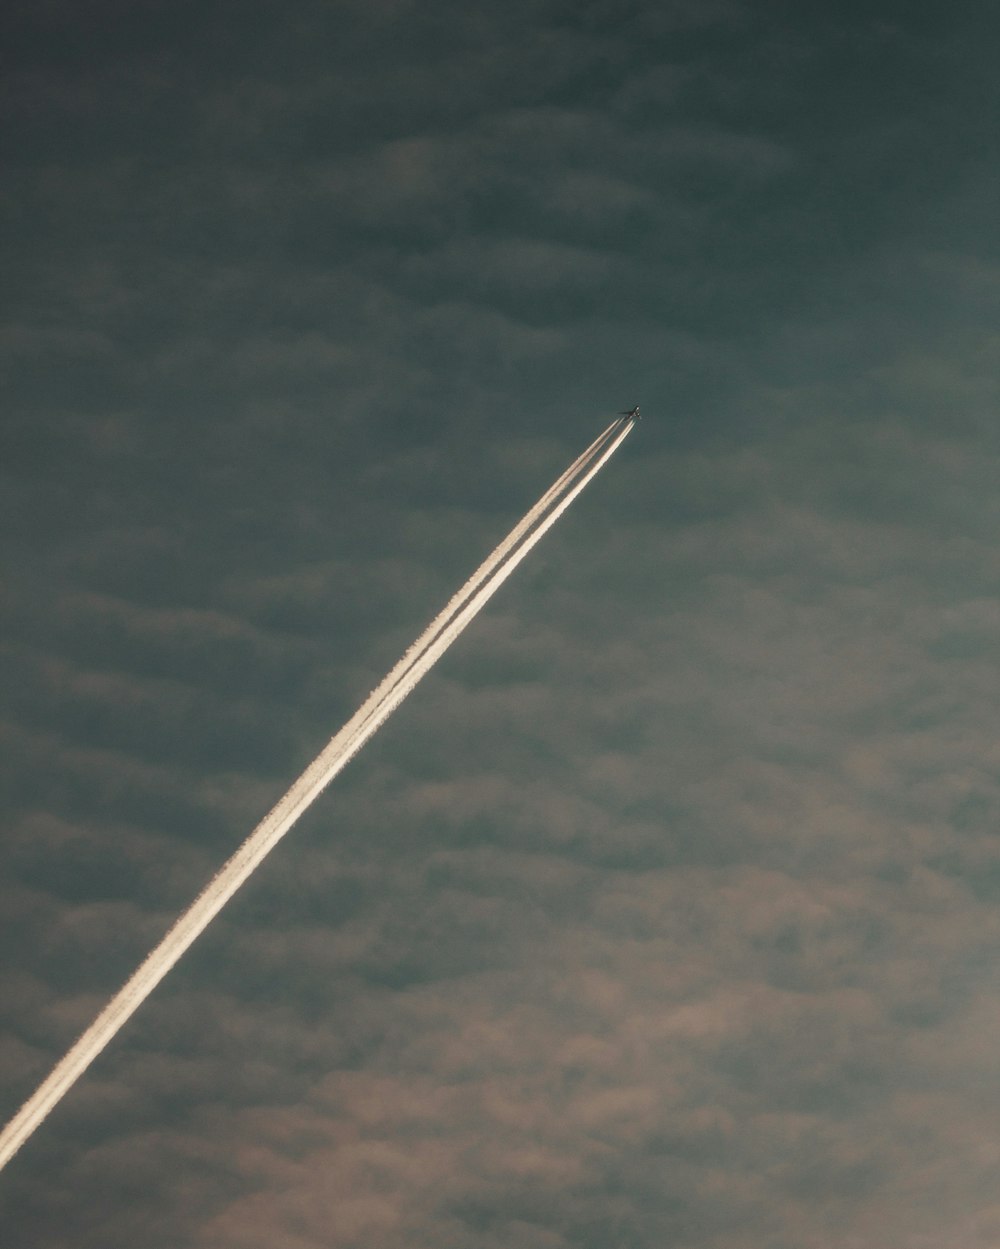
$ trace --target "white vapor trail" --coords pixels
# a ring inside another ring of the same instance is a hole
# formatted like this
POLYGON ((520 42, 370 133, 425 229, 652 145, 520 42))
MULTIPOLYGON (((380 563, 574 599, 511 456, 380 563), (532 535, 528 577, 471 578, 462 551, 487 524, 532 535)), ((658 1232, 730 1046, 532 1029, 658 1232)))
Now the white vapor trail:
POLYGON ((491 575, 535 525, 607 443, 611 435, 622 423, 620 417, 608 426, 594 441, 562 474, 467 580, 367 699, 348 724, 354 724, 356 734, 364 728, 365 723, 388 694, 425 652, 436 636, 441 633, 463 605, 491 575))
POLYGON ((618 418, 567 469, 478 568, 346 724, 306 769, 197 897, 0 1134, 0 1166, 4 1167, 222 908, 332 780, 414 688, 617 449, 634 426, 633 420, 618 418))

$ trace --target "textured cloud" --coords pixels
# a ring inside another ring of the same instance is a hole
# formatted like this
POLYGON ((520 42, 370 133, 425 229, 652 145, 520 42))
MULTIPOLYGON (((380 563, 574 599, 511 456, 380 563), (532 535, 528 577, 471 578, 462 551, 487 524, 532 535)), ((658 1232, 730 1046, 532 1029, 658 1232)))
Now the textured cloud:
POLYGON ((738 4, 313 5, 278 10, 150 5, 23 8, 4 95, 15 122, 2 194, 13 224, 0 355, 9 400, 0 470, 4 703, 0 1080, 11 1113, 202 884, 519 513, 614 410, 640 402, 648 416, 621 455, 176 970, 0 1179, 7 1239, 42 1249, 247 1249, 682 1246, 686 1249, 991 1249, 996 1243, 998 947, 997 524, 995 178, 983 159, 995 124, 995 18, 979 5, 945 19, 878 6, 862 14, 780 13, 738 4))

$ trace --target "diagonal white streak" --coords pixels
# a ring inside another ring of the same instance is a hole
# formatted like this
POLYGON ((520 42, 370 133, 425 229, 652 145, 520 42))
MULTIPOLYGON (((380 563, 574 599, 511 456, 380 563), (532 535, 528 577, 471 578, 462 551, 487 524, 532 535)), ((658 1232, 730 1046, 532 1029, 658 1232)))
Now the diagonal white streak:
POLYGON ((344 731, 353 724, 355 735, 362 730, 365 723, 391 690, 420 658, 438 635, 444 630, 462 606, 494 572, 516 546, 531 530, 607 443, 611 434, 624 423, 620 418, 613 421, 564 472, 498 545, 454 595, 357 711, 344 731))
POLYGON ((408 673, 379 702, 355 742, 348 743, 349 754, 338 765, 338 771, 388 717, 456 639, 531 550, 610 457, 635 425, 629 421, 625 427, 586 473, 576 483, 507 559, 470 599, 413 663, 408 673))
POLYGON ((443 654, 631 432, 634 422, 620 419, 612 423, 562 475, 489 556, 351 718, 306 769, 203 890, 0 1134, 0 1170, 4 1167, 227 902, 351 758, 355 755, 443 654))

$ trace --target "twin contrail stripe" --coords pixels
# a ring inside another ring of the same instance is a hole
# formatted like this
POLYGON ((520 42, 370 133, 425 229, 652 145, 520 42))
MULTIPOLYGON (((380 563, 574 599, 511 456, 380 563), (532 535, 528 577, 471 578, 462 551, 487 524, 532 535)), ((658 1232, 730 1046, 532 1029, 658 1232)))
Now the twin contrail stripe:
POLYGON ((619 419, 612 423, 562 475, 486 559, 351 718, 308 767, 213 878, 0 1134, 0 1165, 2 1169, 228 901, 327 786, 420 681, 611 456, 634 427, 631 419, 619 419))
POLYGON ((536 525, 608 443, 614 432, 622 428, 623 422, 619 419, 610 424, 594 441, 561 475, 460 588, 358 710, 341 733, 354 726, 355 733, 361 731, 367 718, 374 713, 387 695, 426 651, 436 636, 442 632, 462 607, 536 525))
MULTIPOLYGON (((406 671, 398 677, 394 669, 359 711, 331 743, 331 747, 358 722, 353 734, 346 737, 332 764, 334 770, 324 784, 344 766, 396 708, 455 640, 614 452, 634 426, 631 421, 603 451, 589 469, 573 483, 556 505, 536 521, 530 532, 523 533, 521 541, 492 572, 488 578, 481 578, 478 573, 487 563, 496 563, 496 550, 458 593, 464 597, 455 609, 451 611, 453 600, 428 628, 398 667, 406 663, 406 671), (440 624, 445 615, 451 618, 440 624)), ((585 469, 596 458, 583 453, 581 469, 585 469)), ((497 551, 508 542, 506 538, 497 551)))

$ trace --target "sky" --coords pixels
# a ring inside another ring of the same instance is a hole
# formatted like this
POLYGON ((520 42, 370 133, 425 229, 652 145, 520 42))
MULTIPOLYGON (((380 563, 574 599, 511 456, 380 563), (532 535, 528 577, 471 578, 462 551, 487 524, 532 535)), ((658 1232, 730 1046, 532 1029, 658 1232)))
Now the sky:
POLYGON ((200 889, 496 542, 617 411, 641 403, 644 421, 472 626, 211 926, 0 1176, 3 1242, 28 1249, 994 1249, 1000 1239, 1000 552, 997 13, 992 4, 749 0, 288 0, 278 3, 46 0, 7 7, 3 178, 0 724, 0 1118, 11 1116, 200 889))

